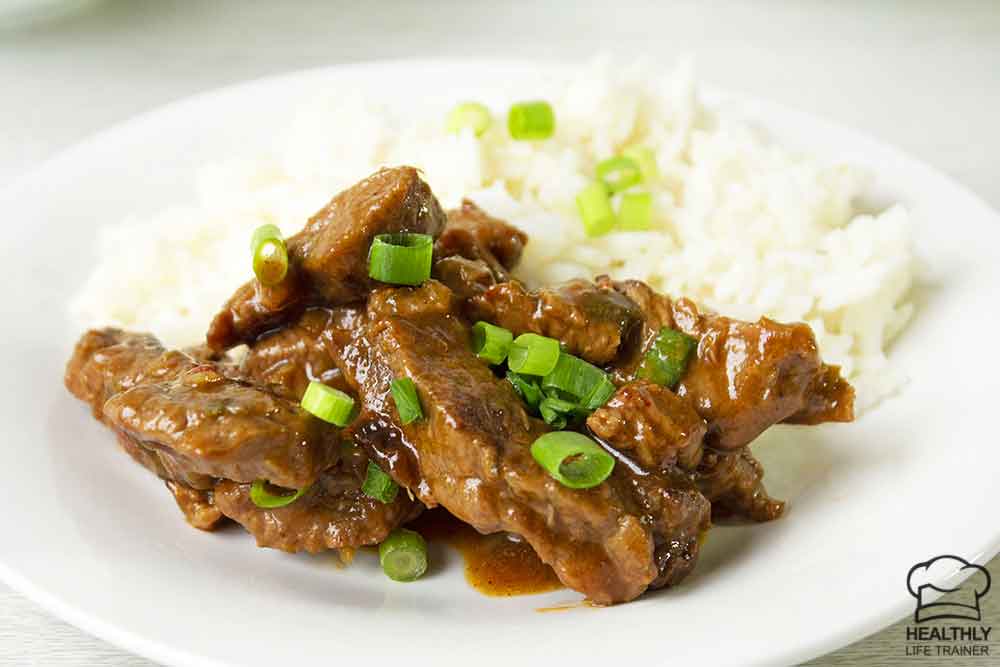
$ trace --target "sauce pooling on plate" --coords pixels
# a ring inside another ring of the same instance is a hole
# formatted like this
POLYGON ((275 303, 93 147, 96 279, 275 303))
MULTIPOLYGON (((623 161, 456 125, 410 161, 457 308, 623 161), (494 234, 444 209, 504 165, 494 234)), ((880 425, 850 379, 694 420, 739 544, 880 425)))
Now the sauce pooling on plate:
POLYGON ((465 576, 470 585, 482 593, 491 596, 511 596, 535 594, 556 590, 563 588, 552 568, 541 561, 529 544, 505 534, 482 535, 444 510, 437 509, 424 512, 411 526, 430 541, 444 543, 460 551, 465 563, 465 576))

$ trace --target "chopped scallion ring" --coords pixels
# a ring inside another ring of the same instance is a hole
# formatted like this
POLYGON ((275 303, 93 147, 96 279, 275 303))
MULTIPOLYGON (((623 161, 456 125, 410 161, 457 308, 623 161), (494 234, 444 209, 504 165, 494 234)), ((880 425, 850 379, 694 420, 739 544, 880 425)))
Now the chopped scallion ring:
POLYGON ((558 362, 560 351, 559 342, 555 339, 532 333, 525 333, 515 338, 509 350, 507 359, 509 369, 517 373, 531 375, 544 376, 551 372, 558 362))
POLYGON ((681 378, 698 343, 696 339, 682 332, 664 327, 659 332, 636 372, 636 377, 645 378, 669 388, 674 387, 681 378))
POLYGON ((539 411, 544 421, 557 430, 565 427, 570 419, 579 413, 579 406, 575 403, 552 396, 548 396, 539 403, 539 411))
POLYGON ((552 477, 565 486, 575 489, 586 489, 596 486, 608 478, 612 471, 615 463, 613 457, 590 438, 574 431, 558 431, 541 435, 531 446, 531 455, 552 477))
POLYGON ((542 140, 547 139, 553 135, 555 127, 555 118, 553 110, 550 104, 544 101, 529 101, 512 105, 508 114, 508 128, 511 138, 518 140, 542 140))
POLYGON ((655 152, 648 147, 636 145, 627 148, 622 151, 622 155, 635 161, 638 165, 644 183, 649 184, 655 183, 659 180, 660 175, 655 152))
POLYGON ((293 490, 281 489, 282 493, 272 493, 271 488, 278 488, 270 486, 264 479, 257 479, 252 483, 250 491, 250 499, 256 506, 265 509, 274 509, 284 507, 298 500, 308 489, 308 487, 297 490, 293 490))
POLYGON ((287 248, 278 228, 272 224, 266 224, 257 228, 252 236, 251 247, 253 270, 260 283, 266 286, 278 285, 287 276, 288 266, 288 257, 287 248))
POLYGON ((576 203, 586 234, 592 237, 600 236, 610 232, 616 220, 607 188, 601 181, 595 181, 582 190, 576 197, 576 203))
POLYGON ((457 105, 449 112, 446 121, 446 131, 450 133, 456 133, 466 128, 472 129, 476 137, 481 136, 490 126, 492 122, 490 111, 485 105, 473 102, 465 102, 457 105))
POLYGON ((427 550, 426 543, 420 534, 414 531, 403 528, 397 528, 379 545, 379 559, 384 572, 390 579, 402 582, 412 582, 424 574, 427 568, 427 550))
POLYGON ((541 384, 543 388, 554 388, 582 402, 589 400, 604 382, 611 384, 605 372, 599 368, 571 354, 561 352, 556 365, 551 372, 544 377, 541 384))
POLYGON ((603 406, 611 397, 616 392, 616 387, 607 375, 604 375, 594 388, 590 395, 581 399, 584 410, 593 411, 603 406))
POLYGON ((342 427, 347 425, 351 419, 355 402, 353 398, 341 391, 317 381, 311 381, 301 400, 301 407, 318 418, 329 423, 342 427))
POLYGON ((631 231, 645 231, 651 229, 652 217, 652 194, 647 192, 640 193, 626 193, 622 195, 618 216, 620 229, 631 231))
POLYGON ((433 251, 433 239, 430 235, 413 233, 381 234, 375 237, 369 252, 369 277, 385 283, 414 286, 422 284, 430 277, 433 251))
POLYGON ((614 193, 624 190, 640 182, 642 178, 639 165, 633 159, 623 156, 617 156, 602 161, 596 167, 596 178, 605 184, 610 193, 614 193))
POLYGON ((537 409, 543 397, 542 391, 538 385, 536 380, 519 374, 509 370, 506 375, 506 379, 511 383, 515 390, 528 406, 533 409, 537 409))
POLYGON ((396 498, 399 490, 399 486, 391 477, 375 464, 369 460, 367 468, 366 477, 362 486, 362 492, 366 495, 379 501, 386 504, 392 503, 396 498))
POLYGON ((479 321, 472 327, 472 341, 474 353, 480 358, 493 365, 497 365, 503 362, 506 358, 514 336, 509 330, 496 326, 484 321, 479 321))
POLYGON ((390 388, 402 424, 408 424, 423 417, 422 407, 416 389, 414 382, 409 378, 397 378, 392 381, 390 388))

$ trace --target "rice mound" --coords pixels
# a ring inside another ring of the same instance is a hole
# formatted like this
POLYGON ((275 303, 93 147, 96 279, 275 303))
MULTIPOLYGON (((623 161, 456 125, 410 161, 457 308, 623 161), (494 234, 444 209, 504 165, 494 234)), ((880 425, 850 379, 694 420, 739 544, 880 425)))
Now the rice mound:
POLYGON ((673 72, 654 76, 641 66, 623 68, 599 59, 550 97, 557 118, 555 138, 542 142, 515 142, 506 135, 505 109, 494 109, 494 125, 479 139, 470 132, 446 134, 440 114, 404 119, 360 96, 320 96, 292 113, 270 152, 253 159, 200 166, 197 199, 191 206, 171 208, 147 220, 128 220, 100 231, 98 263, 70 308, 77 326, 115 326, 154 331, 169 346, 201 343, 208 322, 233 289, 249 277, 248 239, 257 225, 275 223, 290 236, 335 193, 383 165, 417 165, 446 209, 466 198, 523 229, 531 237, 518 276, 533 285, 601 274, 640 279, 671 295, 685 296, 727 315, 752 320, 764 315, 783 321, 804 321, 814 329, 824 360, 839 365, 858 390, 858 408, 865 409, 900 387, 903 377, 887 360, 884 348, 904 328, 913 310, 908 295, 914 275, 908 215, 899 204, 876 215, 860 213, 853 204, 869 182, 868 174, 849 165, 833 164, 777 146, 732 112, 708 109, 700 102, 691 64, 683 61, 673 72), (654 229, 641 232, 614 232, 599 238, 586 238, 576 210, 575 196, 593 177, 595 164, 634 144, 654 150, 662 178, 655 184, 641 184, 654 198, 654 229))

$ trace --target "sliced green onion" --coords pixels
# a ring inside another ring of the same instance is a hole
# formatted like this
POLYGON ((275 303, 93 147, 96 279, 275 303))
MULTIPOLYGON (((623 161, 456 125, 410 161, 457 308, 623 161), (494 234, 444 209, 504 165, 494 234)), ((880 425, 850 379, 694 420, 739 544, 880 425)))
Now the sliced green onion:
POLYGON ((643 182, 648 184, 657 182, 660 177, 656 156, 654 151, 648 147, 636 145, 627 148, 622 151, 622 155, 635 161, 638 165, 643 182))
POLYGON ((558 431, 541 435, 531 446, 532 456, 552 477, 565 486, 575 489, 584 489, 594 487, 608 478, 614 467, 615 462, 611 455, 590 438, 574 431, 558 431))
POLYGON ((640 182, 642 177, 638 163, 629 157, 617 156, 602 161, 596 167, 596 178, 605 184, 610 193, 616 193, 640 182))
POLYGON ((385 283, 415 286, 421 284, 430 277, 433 248, 433 239, 430 235, 413 233, 381 234, 375 237, 369 253, 369 277, 385 283))
POLYGON ((402 424, 408 424, 423 417, 422 407, 416 389, 414 382, 409 378, 397 378, 392 381, 390 388, 402 424))
POLYGON ((472 327, 473 345, 473 350, 478 357, 493 365, 501 364, 506 358, 514 335, 508 330, 480 320, 472 327))
POLYGON ((268 286, 276 285, 282 281, 287 274, 288 266, 288 257, 287 248, 278 227, 272 224, 266 224, 257 228, 252 237, 251 246, 252 260, 254 273, 261 284, 268 286))
POLYGON ((311 381, 301 400, 301 407, 318 418, 337 426, 346 426, 351 419, 355 402, 353 398, 341 391, 317 381, 311 381))
POLYGON ((555 125, 555 118, 553 110, 550 104, 544 101, 529 101, 512 105, 508 114, 508 129, 511 137, 516 140, 543 140, 553 136, 555 125))
POLYGON ((635 376, 645 378, 664 386, 672 388, 681 378, 698 343, 696 339, 682 332, 664 327, 660 331, 640 365, 635 376))
POLYGON ((308 489, 308 487, 298 490, 281 489, 280 493, 272 493, 271 488, 278 488, 271 485, 263 479, 257 479, 251 484, 250 495, 251 500, 257 507, 265 509, 272 509, 284 507, 294 502, 302 496, 308 489))
POLYGON ((457 104, 449 113, 446 120, 446 131, 450 133, 456 133, 466 128, 472 129, 475 135, 479 137, 488 129, 492 122, 491 114, 488 108, 480 103, 470 102, 457 104))
POLYGON ((380 563, 385 574, 391 579, 402 582, 412 582, 424 574, 427 568, 427 550, 426 543, 420 534, 414 531, 403 528, 397 528, 379 545, 379 553, 380 563))
POLYGON ((393 479, 373 462, 369 461, 367 466, 366 477, 362 486, 362 492, 366 495, 377 500, 385 504, 391 503, 395 500, 399 490, 399 487, 393 479))
POLYGON ((512 343, 508 352, 508 368, 517 373, 531 375, 544 376, 551 372, 558 362, 560 351, 559 340, 532 333, 526 333, 517 337, 512 343))
POLYGON ((521 375, 512 371, 508 371, 505 378, 512 384, 515 390, 525 402, 532 408, 537 408, 543 397, 542 391, 538 385, 537 380, 521 375))
POLYGON ((607 379, 607 375, 604 371, 582 359, 561 351, 557 362, 552 371, 543 378, 541 383, 543 388, 555 388, 580 401, 589 399, 603 380, 607 379))
POLYGON ((616 387, 608 376, 604 375, 594 388, 590 395, 581 400, 583 408, 588 411, 593 411, 603 406, 611 397, 616 392, 616 387))
POLYGON ((579 407, 576 403, 552 396, 548 396, 539 403, 539 411, 544 421, 558 430, 565 427, 570 419, 579 413, 579 407))
POLYGON ((275 224, 265 224, 256 228, 252 236, 250 247, 252 253, 255 251, 258 245, 265 241, 275 239, 279 240, 283 239, 280 229, 275 224))
POLYGON ((624 193, 622 197, 618 215, 620 229, 632 231, 644 231, 650 229, 652 221, 652 206, 653 202, 651 193, 643 192, 639 193, 624 193))
POLYGON ((588 236, 594 237, 603 235, 611 231, 615 223, 615 215, 611 205, 608 189, 601 181, 595 181, 582 190, 576 197, 576 204, 585 230, 588 236))

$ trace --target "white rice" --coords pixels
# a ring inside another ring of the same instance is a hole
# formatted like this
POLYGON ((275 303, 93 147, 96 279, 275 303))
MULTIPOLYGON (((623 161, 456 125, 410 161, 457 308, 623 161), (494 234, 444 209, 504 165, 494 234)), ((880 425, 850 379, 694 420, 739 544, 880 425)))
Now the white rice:
POLYGON ((858 389, 859 407, 868 407, 900 386, 901 376, 887 361, 884 348, 905 326, 913 310, 908 298, 913 269, 907 212, 897 205, 876 216, 858 214, 852 202, 865 188, 867 175, 850 165, 832 164, 773 145, 731 112, 708 110, 700 103, 691 68, 685 63, 666 76, 653 76, 640 67, 620 68, 599 60, 550 97, 558 120, 555 138, 541 143, 510 141, 501 109, 494 109, 495 123, 483 137, 445 134, 440 114, 405 120, 359 97, 321 96, 293 113, 271 152, 253 160, 205 165, 198 171, 199 198, 187 208, 172 208, 148 220, 130 220, 101 231, 98 264, 71 307, 79 327, 112 325, 153 331, 171 346, 199 343, 215 310, 249 274, 248 241, 253 228, 270 221, 290 235, 333 194, 386 163, 419 166, 443 205, 450 208, 466 196, 496 216, 510 220, 531 236, 519 275, 533 285, 602 273, 643 280, 668 294, 685 296, 728 315, 752 320, 762 315, 785 321, 806 321, 814 329, 825 361, 840 365, 858 389), (586 239, 575 208, 575 194, 592 179, 595 163, 637 143, 655 150, 662 182, 642 185, 655 196, 655 229, 647 232, 616 232, 597 239, 586 239))

